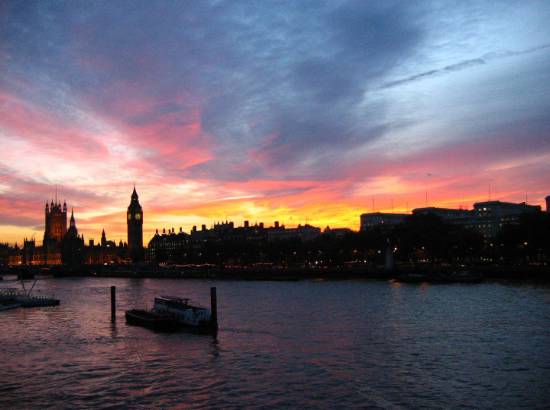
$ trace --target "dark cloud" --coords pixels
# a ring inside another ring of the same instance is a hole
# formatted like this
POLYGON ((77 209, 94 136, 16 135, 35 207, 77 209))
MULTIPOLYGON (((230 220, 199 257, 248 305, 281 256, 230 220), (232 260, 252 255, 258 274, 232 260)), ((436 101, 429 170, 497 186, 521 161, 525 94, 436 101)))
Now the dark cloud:
POLYGON ((440 69, 436 69, 427 71, 417 74, 401 79, 389 82, 384 84, 382 88, 390 88, 401 85, 413 82, 429 77, 461 70, 480 65, 485 64, 485 60, 481 58, 477 58, 475 59, 466 60, 458 63, 446 66, 440 69))
POLYGON ((440 75, 448 74, 484 64, 491 61, 509 57, 514 57, 529 54, 550 48, 550 44, 539 46, 523 50, 515 51, 490 52, 481 57, 472 59, 464 60, 454 64, 448 65, 442 68, 427 71, 404 78, 385 83, 381 88, 390 88, 410 83, 427 78, 440 75))
MULTIPOLYGON (((422 29, 411 17, 412 11, 402 7, 372 6, 365 3, 352 3, 320 11, 308 10, 312 14, 298 12, 293 19, 272 30, 255 30, 257 49, 247 45, 239 69, 242 73, 223 95, 208 101, 205 106, 204 127, 215 135, 225 135, 234 141, 243 141, 236 146, 237 152, 229 149, 224 156, 231 157, 242 155, 250 145, 266 167, 264 173, 282 172, 306 175, 332 164, 349 149, 366 143, 380 136, 384 107, 378 104, 358 110, 366 91, 395 64, 406 59, 422 39, 422 29), (279 49, 285 49, 284 59, 272 59, 279 49), (332 155, 324 155, 329 148, 332 155)), ((214 175, 219 175, 227 164, 218 162, 209 166, 214 175)), ((255 27, 270 19, 267 13, 256 16, 255 27)))
MULTIPOLYGON (((215 178, 226 178, 232 162, 242 163, 251 149, 260 154, 263 161, 254 167, 265 176, 275 167, 281 170, 307 173, 330 160, 322 151, 330 148, 334 157, 380 136, 381 105, 358 111, 367 89, 394 65, 408 57, 422 39, 422 27, 415 23, 413 7, 405 7, 401 4, 377 4, 354 2, 340 4, 304 2, 297 5, 278 2, 242 3, 193 2, 185 4, 134 2, 96 3, 83 8, 80 2, 57 4, 35 3, 25 11, 22 20, 39 22, 32 31, 9 42, 12 47, 24 45, 25 53, 47 50, 37 58, 50 77, 69 84, 72 91, 103 115, 134 126, 143 126, 159 120, 163 114, 181 112, 183 117, 194 108, 200 110, 202 127, 215 143, 216 160, 201 169, 215 178), (139 101, 153 101, 136 113, 131 107, 139 101), (182 95, 192 102, 181 103, 182 95)), ((16 18, 11 28, 20 33, 25 31, 16 18)), ((182 138, 179 148, 185 149, 186 140, 182 138)))
POLYGON ((387 118, 388 106, 395 101, 371 98, 373 91, 400 85, 477 66, 495 59, 540 51, 549 45, 518 51, 498 51, 391 81, 395 68, 416 60, 423 50, 432 22, 446 16, 459 27, 465 17, 455 17, 452 7, 438 7, 422 2, 386 2, 356 1, 328 2, 232 1, 158 2, 121 0, 114 2, 7 2, 0 19, 0 53, 9 57, 0 61, 0 84, 6 88, 14 88, 13 79, 18 75, 42 85, 29 92, 28 99, 50 105, 53 90, 61 84, 66 92, 98 116, 124 129, 149 128, 169 147, 148 158, 166 174, 225 180, 307 176, 313 178, 326 178, 359 149, 403 125, 411 122, 410 118, 387 118), (201 135, 208 139, 214 158, 182 170, 177 159, 166 157, 167 152, 176 154, 190 148, 185 132, 197 115, 200 121, 201 135))

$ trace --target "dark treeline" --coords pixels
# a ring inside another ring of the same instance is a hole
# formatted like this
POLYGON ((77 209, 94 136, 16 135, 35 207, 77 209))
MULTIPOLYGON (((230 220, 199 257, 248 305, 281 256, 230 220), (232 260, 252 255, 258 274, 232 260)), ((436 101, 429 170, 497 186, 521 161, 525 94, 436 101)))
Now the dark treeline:
POLYGON ((269 241, 263 237, 245 238, 225 238, 203 241, 187 241, 172 248, 156 248, 151 260, 158 263, 231 265, 244 266, 264 263, 284 267, 334 267, 361 264, 376 266, 383 265, 388 247, 392 250, 396 263, 420 263, 462 265, 485 264, 519 265, 530 264, 548 264, 550 260, 550 214, 540 213, 523 217, 519 224, 503 228, 497 237, 485 240, 477 231, 445 222, 434 215, 411 215, 404 223, 391 227, 377 227, 365 232, 350 232, 342 236, 337 236, 327 232, 314 239, 306 241, 295 239, 269 241))

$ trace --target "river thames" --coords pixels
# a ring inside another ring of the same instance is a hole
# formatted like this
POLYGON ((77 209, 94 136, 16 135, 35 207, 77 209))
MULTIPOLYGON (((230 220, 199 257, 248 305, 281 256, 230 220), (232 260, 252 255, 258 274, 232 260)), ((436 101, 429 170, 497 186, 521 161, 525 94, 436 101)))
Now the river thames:
MULTIPOLYGON (((0 312, 0 408, 339 408, 544 408, 550 403, 550 287, 525 284, 486 283, 471 285, 401 284, 383 281, 324 281, 264 282, 150 279, 69 278, 40 280, 34 293, 59 297, 61 306, 50 308, 20 309, 0 312), (125 325, 124 309, 152 306, 154 296, 161 294, 184 296, 209 307, 209 287, 217 286, 220 330, 217 337, 182 333, 164 334, 125 325), (116 324, 110 324, 109 286, 116 285, 118 310, 116 324)), ((0 287, 15 287, 17 283, 4 280, 0 287)))

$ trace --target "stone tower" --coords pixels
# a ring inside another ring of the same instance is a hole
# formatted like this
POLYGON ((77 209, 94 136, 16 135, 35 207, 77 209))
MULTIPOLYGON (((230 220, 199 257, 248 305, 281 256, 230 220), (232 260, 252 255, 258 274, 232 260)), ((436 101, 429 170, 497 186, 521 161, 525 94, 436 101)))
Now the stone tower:
POLYGON ((59 244, 62 240, 67 232, 67 206, 65 202, 62 206, 57 200, 55 204, 52 200, 51 204, 46 203, 45 210, 45 222, 44 243, 45 245, 52 244, 59 244))
POLYGON ((127 211, 128 242, 128 248, 130 256, 134 262, 142 259, 143 255, 143 235, 142 231, 143 221, 143 213, 141 205, 140 206, 138 196, 135 187, 131 196, 131 201, 127 211))

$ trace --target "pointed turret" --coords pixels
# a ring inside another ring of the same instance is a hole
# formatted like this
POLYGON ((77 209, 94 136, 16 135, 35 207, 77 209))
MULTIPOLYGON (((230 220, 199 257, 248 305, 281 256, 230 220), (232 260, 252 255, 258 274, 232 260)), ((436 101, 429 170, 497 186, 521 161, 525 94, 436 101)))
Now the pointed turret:
POLYGON ((72 208, 71 210, 71 214, 69 228, 65 234, 65 238, 79 238, 78 231, 76 225, 74 214, 74 210, 72 208))
MULTIPOLYGON (((84 259, 84 236, 79 234, 76 225, 73 208, 71 208, 71 212, 69 228, 63 238, 61 245, 61 254, 63 263, 71 265, 79 265, 83 263, 84 259)), ((66 224, 66 204, 64 201, 63 206, 63 216, 66 224)), ((61 203, 58 210, 61 211, 61 203)))

